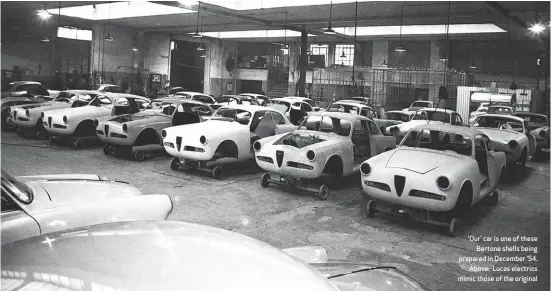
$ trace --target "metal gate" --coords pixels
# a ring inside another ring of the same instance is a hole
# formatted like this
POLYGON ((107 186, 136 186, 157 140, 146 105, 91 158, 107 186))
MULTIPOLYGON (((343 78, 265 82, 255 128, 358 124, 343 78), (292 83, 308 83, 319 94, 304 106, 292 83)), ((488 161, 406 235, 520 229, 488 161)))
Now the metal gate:
POLYGON ((468 85, 470 79, 463 71, 425 68, 403 68, 362 67, 353 69, 349 68, 331 68, 313 69, 310 92, 312 98, 323 104, 329 103, 336 100, 345 99, 355 96, 360 96, 372 98, 373 105, 384 106, 387 110, 400 109, 408 106, 415 100, 421 99, 426 100, 437 100, 439 87, 446 84, 450 97, 446 102, 445 107, 455 108, 457 92, 457 86, 463 86, 468 85))

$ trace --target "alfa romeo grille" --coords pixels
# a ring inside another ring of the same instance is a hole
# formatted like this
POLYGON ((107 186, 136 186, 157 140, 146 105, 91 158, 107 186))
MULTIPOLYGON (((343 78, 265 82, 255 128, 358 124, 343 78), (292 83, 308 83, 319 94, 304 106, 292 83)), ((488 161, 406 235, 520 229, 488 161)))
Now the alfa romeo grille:
POLYGON ((276 151, 276 158, 278 167, 281 167, 283 161, 284 155, 284 153, 285 152, 277 150, 279 151, 276 151))
POLYGON ((401 197, 402 194, 404 189, 405 185, 406 178, 403 176, 395 175, 394 180, 395 189, 396 189, 398 197, 401 197))
POLYGON ((182 137, 178 137, 180 136, 176 137, 176 141, 177 149, 179 152, 182 144, 182 137))
POLYGON ((52 126, 52 117, 48 117, 48 124, 51 129, 52 126))
POLYGON ((109 125, 105 125, 104 128, 105 136, 108 137, 109 135, 109 125))

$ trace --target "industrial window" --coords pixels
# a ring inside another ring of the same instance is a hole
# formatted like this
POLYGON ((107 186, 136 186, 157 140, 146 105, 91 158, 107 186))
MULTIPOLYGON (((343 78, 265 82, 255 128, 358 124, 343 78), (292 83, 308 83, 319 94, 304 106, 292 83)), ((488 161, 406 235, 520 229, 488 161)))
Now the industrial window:
MULTIPOLYGON (((311 55, 314 56, 323 56, 324 58, 324 65, 327 66, 328 62, 328 45, 316 44, 312 44, 310 47, 311 55)), ((311 60, 309 61, 313 61, 315 60, 311 60)))
POLYGON ((92 30, 76 29, 78 28, 68 27, 58 27, 57 36, 61 38, 64 38, 78 40, 92 41, 92 30))
POLYGON ((338 64, 346 66, 352 66, 354 61, 354 46, 352 45, 336 45, 335 58, 335 64, 338 64))

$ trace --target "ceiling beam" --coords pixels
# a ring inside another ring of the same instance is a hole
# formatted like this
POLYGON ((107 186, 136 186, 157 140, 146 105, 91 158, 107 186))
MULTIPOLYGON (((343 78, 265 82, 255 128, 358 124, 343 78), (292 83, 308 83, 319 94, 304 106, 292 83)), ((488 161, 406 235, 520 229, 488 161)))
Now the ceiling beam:
MULTIPOLYGON (((200 10, 215 15, 238 19, 238 20, 260 24, 269 27, 283 28, 283 29, 301 32, 307 29, 303 26, 291 25, 288 23, 279 23, 251 16, 240 14, 238 11, 220 6, 202 2, 198 2, 198 4, 183 4, 177 1, 151 1, 155 3, 196 11, 200 10)), ((353 38, 346 35, 337 33, 338 34, 331 35, 336 38, 350 42, 353 42, 353 38)), ((310 29, 307 31, 316 34, 323 34, 322 29, 310 29)))

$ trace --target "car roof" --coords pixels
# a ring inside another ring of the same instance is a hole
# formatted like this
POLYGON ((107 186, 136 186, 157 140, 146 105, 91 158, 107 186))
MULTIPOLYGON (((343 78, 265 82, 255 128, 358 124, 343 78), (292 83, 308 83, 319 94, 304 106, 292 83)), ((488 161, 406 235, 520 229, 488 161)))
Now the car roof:
POLYGON ((392 111, 387 111, 384 113, 397 113, 409 115, 414 115, 415 113, 415 111, 411 111, 395 110, 390 110, 392 111))
POLYGON ((185 103, 192 104, 203 105, 208 106, 208 104, 195 100, 193 100, 181 98, 165 97, 167 98, 158 98, 154 100, 152 100, 152 102, 156 102, 160 101, 165 102, 171 102, 179 104, 185 103))
POLYGON ((299 100, 303 101, 305 100, 314 101, 313 99, 305 97, 293 96, 285 96, 287 97, 283 97, 281 98, 286 98, 299 100))
POLYGON ((532 112, 520 111, 518 112, 513 113, 514 116, 522 115, 527 116, 532 116, 543 117, 547 118, 547 116, 546 115, 532 112))
POLYGON ((96 90, 63 90, 65 91, 60 91, 60 93, 63 92, 67 92, 75 94, 103 94, 106 92, 100 92, 96 90))
POLYGON ((416 111, 434 111, 448 113, 455 113, 455 111, 450 109, 438 108, 423 108, 416 111))
POLYGON ((198 92, 186 91, 180 91, 175 93, 176 94, 181 94, 196 95, 200 95, 209 96, 209 95, 202 93, 198 92))
POLYGON ((11 270, 26 273, 30 282, 42 283, 43 287, 60 287, 52 284, 54 275, 47 275, 49 279, 33 276, 32 273, 53 274, 58 278, 88 286, 95 286, 102 290, 219 290, 236 291, 317 290, 321 291, 336 290, 331 283, 318 272, 296 259, 278 249, 255 239, 233 232, 218 228, 185 222, 169 221, 135 221, 103 224, 73 229, 35 237, 2 246, 2 270, 11 270))
POLYGON ((513 108, 512 106, 504 105, 490 105, 489 108, 495 107, 502 108, 508 108, 513 109, 513 108))
POLYGON ((252 93, 242 93, 238 95, 241 96, 247 96, 262 97, 267 97, 264 95, 252 93))
POLYGON ((435 103, 433 101, 425 100, 416 100, 411 103, 418 102, 422 102, 431 103, 435 103))
POLYGON ((357 120, 371 120, 373 119, 367 117, 356 114, 340 112, 335 112, 323 111, 316 114, 312 114, 311 116, 316 116, 318 115, 325 116, 342 119, 348 120, 352 122, 356 121, 357 120))
POLYGON ((329 106, 333 104, 340 104, 353 106, 364 107, 371 108, 371 106, 364 104, 364 103, 352 100, 338 100, 340 101, 336 101, 329 105, 329 106))
POLYGON ((449 124, 434 124, 431 123, 427 124, 421 124, 414 127, 412 128, 417 129, 423 129, 448 132, 453 132, 461 134, 467 136, 469 136, 471 139, 478 135, 484 135, 482 132, 476 129, 471 127, 451 125, 449 124))
POLYGON ((103 94, 111 99, 112 99, 116 100, 120 98, 129 98, 146 100, 150 101, 149 99, 145 97, 127 93, 116 93, 106 92, 103 94))
POLYGON ((268 107, 257 105, 234 104, 228 104, 230 105, 224 105, 221 107, 219 108, 224 108, 239 109, 254 112, 261 110, 265 110, 277 112, 281 112, 277 110, 270 107, 268 107))
POLYGON ((98 84, 95 86, 111 86, 118 87, 118 85, 110 84, 98 84))
POLYGON ((506 114, 484 114, 477 116, 477 118, 486 117, 491 117, 506 118, 514 120, 522 123, 525 120, 522 118, 517 116, 506 114))

